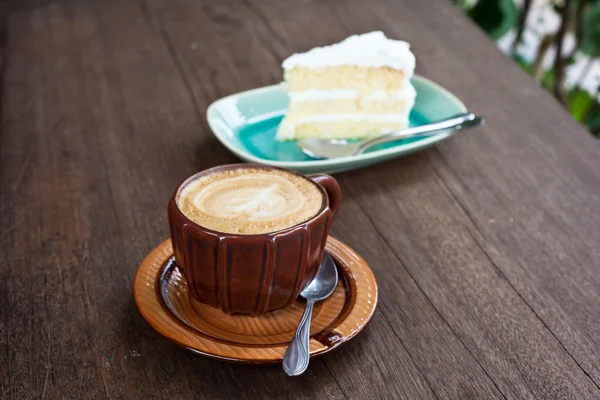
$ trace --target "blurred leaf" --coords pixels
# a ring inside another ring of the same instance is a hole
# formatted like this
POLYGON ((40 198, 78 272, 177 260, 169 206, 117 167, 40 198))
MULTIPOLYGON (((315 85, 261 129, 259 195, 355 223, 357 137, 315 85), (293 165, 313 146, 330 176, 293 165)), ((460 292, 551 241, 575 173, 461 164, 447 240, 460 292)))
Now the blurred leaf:
POLYGON ((584 122, 587 112, 590 108, 594 102, 594 100, 590 94, 586 91, 579 88, 574 88, 569 94, 569 110, 574 119, 580 122, 584 122))
POLYGON ((551 92, 554 90, 555 81, 556 79, 556 75, 554 69, 552 69, 544 72, 544 74, 541 80, 541 83, 542 87, 543 87, 551 92))
POLYGON ((514 0, 480 0, 469 12, 472 19, 495 40, 499 39, 515 25, 518 19, 518 10, 513 1, 514 0))
POLYGON ((596 56, 600 51, 600 4, 595 6, 589 6, 585 12, 582 19, 582 30, 583 36, 580 49, 583 53, 592 56, 596 56))
POLYGON ((461 9, 465 10, 469 8, 469 1, 467 0, 454 0, 454 4, 461 8, 461 9))
POLYGON ((553 11, 557 13, 558 15, 562 15, 563 11, 564 11, 564 7, 556 3, 553 3, 552 5, 553 11))
POLYGON ((587 126, 591 129, 593 129, 600 126, 600 105, 597 104, 591 115, 589 115, 585 122, 587 126))

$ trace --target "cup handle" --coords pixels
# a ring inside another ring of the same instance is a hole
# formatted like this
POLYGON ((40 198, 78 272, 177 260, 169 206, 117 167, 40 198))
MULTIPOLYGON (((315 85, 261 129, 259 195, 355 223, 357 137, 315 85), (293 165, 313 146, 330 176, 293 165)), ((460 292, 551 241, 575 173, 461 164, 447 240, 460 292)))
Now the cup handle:
POLYGON ((315 182, 323 187, 327 193, 329 201, 329 207, 332 213, 332 221, 336 217, 339 210, 340 205, 341 201, 341 191, 338 182, 332 176, 324 174, 316 174, 312 175, 307 176, 315 182))

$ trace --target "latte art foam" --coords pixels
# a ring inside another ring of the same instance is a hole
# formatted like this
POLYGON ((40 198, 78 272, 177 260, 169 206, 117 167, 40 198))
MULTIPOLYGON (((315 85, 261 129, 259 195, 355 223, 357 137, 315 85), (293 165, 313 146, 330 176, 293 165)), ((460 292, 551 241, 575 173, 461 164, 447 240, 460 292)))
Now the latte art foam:
POLYGON ((187 184, 177 195, 177 205, 186 216, 200 225, 212 230, 226 233, 249 234, 257 234, 277 231, 296 225, 313 217, 321 210, 323 203, 323 195, 317 186, 307 179, 284 171, 253 168, 241 168, 232 170, 216 172, 199 178, 187 184))

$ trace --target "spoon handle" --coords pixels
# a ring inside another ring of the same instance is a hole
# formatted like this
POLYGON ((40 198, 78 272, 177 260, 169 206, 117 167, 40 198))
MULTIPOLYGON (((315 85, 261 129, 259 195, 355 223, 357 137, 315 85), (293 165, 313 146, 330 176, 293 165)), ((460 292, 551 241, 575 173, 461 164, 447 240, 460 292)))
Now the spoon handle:
POLYGON ((478 126, 483 122, 483 118, 477 117, 471 113, 459 114, 443 120, 428 124, 383 134, 370 139, 366 140, 355 150, 354 155, 361 154, 369 148, 378 144, 409 138, 425 136, 429 136, 446 132, 451 132, 470 127, 478 126))
POLYGON ((283 358, 283 368, 287 375, 292 376, 297 376, 303 373, 308 368, 310 355, 309 352, 309 343, 311 316, 314 304, 314 300, 307 300, 307 304, 295 334, 283 358))

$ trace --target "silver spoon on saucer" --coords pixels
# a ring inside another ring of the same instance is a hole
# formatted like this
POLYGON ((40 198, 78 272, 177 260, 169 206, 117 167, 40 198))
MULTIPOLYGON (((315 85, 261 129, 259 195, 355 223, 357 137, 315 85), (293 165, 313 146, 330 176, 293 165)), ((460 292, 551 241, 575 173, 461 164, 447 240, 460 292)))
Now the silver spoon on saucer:
POLYGON ((294 336, 283 358, 283 368, 287 375, 292 376, 297 376, 305 372, 308 367, 310 355, 309 348, 310 326, 313 307, 315 302, 323 300, 330 296, 336 288, 338 281, 338 274, 337 269, 333 260, 329 254, 325 252, 320 266, 316 276, 306 288, 299 294, 307 300, 306 307, 294 336))
POLYGON ((311 157, 323 159, 334 158, 363 154, 366 150, 375 145, 404 139, 429 136, 447 133, 451 134, 457 131, 477 126, 483 123, 484 119, 471 113, 465 113, 456 115, 452 117, 428 124, 385 133, 380 135, 357 142, 353 142, 345 139, 301 139, 297 141, 297 144, 303 152, 311 157))

